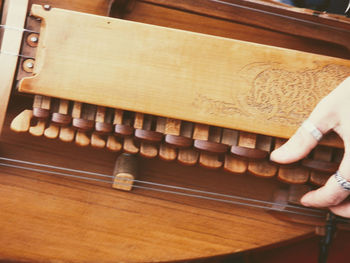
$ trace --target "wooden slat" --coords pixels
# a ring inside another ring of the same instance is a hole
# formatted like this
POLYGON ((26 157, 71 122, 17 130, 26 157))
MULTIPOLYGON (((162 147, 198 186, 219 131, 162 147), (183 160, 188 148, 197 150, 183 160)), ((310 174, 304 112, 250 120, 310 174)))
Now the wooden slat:
MULTIPOLYGON (((0 135, 2 129, 5 117, 8 101, 12 86, 16 69, 18 58, 19 57, 3 53, 8 52, 16 54, 19 54, 22 37, 23 32, 16 30, 12 30, 8 29, 4 31, 3 36, 1 44, 0 61, 0 84, 1 82, 0 90, 0 96, 1 100, 0 109, 0 135)), ((12 27, 19 28, 23 28, 25 22, 28 4, 28 0, 18 0, 16 1, 7 1, 4 6, 4 12, 8 11, 5 17, 4 15, 4 20, 0 23, 12 27)))
POLYGON ((34 77, 24 79, 20 85, 20 91, 35 93, 105 106, 201 123, 279 137, 290 137, 320 99, 339 84, 350 72, 350 61, 249 43, 177 30, 55 9, 46 12, 39 6, 34 6, 32 13, 44 19, 37 55, 35 73, 41 73, 34 77), (288 99, 284 96, 286 88, 294 91, 288 99), (295 105, 291 101, 300 101, 302 107, 295 105), (69 35, 69 41, 60 41, 63 37, 69 35), (258 101, 264 96, 264 106, 258 101), (46 34, 53 29, 56 34, 46 34), (139 39, 143 41, 144 45, 139 45, 139 39), (56 59, 59 50, 60 59, 56 59), (51 81, 58 77, 60 81, 51 81), (318 80, 327 79, 327 83, 318 80), (290 78, 299 80, 291 82, 290 78), (316 84, 311 84, 315 78, 316 84), (87 26, 81 28, 82 23, 87 26), (123 95, 122 101, 119 94, 123 95))

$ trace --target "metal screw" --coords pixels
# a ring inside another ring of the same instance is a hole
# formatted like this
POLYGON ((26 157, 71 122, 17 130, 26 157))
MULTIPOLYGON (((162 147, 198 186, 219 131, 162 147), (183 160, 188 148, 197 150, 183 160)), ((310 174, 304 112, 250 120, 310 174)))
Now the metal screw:
POLYGON ((44 4, 44 9, 47 10, 47 11, 51 9, 51 6, 47 4, 45 6, 44 4))
POLYGON ((34 36, 33 35, 30 39, 31 42, 36 43, 38 42, 38 37, 34 36))
POLYGON ((34 65, 32 62, 28 62, 26 65, 27 67, 31 69, 32 67, 33 69, 34 65))

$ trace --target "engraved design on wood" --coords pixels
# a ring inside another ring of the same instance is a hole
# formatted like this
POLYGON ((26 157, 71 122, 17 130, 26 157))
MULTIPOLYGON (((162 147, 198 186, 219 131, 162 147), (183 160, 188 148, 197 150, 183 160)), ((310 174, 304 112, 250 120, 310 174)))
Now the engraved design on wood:
POLYGON ((313 69, 301 71, 294 71, 286 69, 278 64, 255 63, 245 67, 242 72, 247 71, 251 74, 244 73, 245 76, 256 76, 250 80, 251 88, 248 93, 238 97, 239 103, 243 112, 250 113, 250 117, 255 118, 259 117, 259 113, 263 114, 263 118, 270 121, 286 124, 298 125, 309 116, 311 110, 315 107, 318 102, 347 77, 350 75, 350 68, 345 66, 337 65, 327 65, 313 69))
POLYGON ((197 99, 191 104, 197 109, 209 115, 216 115, 229 116, 238 114, 247 119, 268 121, 288 126, 299 126, 309 115, 318 102, 347 77, 350 75, 350 67, 332 64, 317 66, 313 69, 298 70, 286 69, 283 65, 276 63, 268 63, 263 62, 248 64, 236 75, 241 79, 248 85, 245 91, 242 89, 238 95, 236 90, 232 88, 232 94, 228 94, 227 100, 219 100, 211 98, 204 94, 197 94, 197 99))

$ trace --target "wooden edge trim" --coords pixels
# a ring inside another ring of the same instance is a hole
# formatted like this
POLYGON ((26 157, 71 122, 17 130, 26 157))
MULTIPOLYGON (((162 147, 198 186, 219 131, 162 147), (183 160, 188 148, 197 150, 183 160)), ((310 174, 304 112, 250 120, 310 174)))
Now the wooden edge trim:
MULTIPOLYGON (((6 114, 9 98, 15 75, 17 65, 18 61, 18 57, 13 55, 5 54, 6 52, 10 53, 19 54, 20 49, 22 40, 23 32, 16 30, 6 29, 8 30, 4 30, 1 44, 0 59, 0 84, 0 97, 2 101, 0 105, 0 135, 2 130, 6 114)), ((7 1, 4 3, 2 16, 4 21, 1 21, 1 25, 2 24, 13 27, 20 28, 24 28, 28 6, 28 0, 18 0, 14 1, 7 1)))

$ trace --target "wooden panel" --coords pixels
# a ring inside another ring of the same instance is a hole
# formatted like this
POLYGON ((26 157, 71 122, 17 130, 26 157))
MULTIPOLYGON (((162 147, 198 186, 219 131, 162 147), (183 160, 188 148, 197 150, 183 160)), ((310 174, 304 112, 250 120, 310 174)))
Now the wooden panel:
MULTIPOLYGON (((19 54, 22 37, 22 32, 17 30, 4 29, 2 36, 1 48, 0 55, 0 84, 1 82, 0 91, 0 96, 1 100, 0 109, 0 135, 3 125, 9 97, 11 90, 18 59, 18 57, 10 54, 19 54)), ((20 0, 16 1, 7 1, 4 6, 4 10, 2 19, 1 24, 12 27, 19 28, 24 28, 24 26, 27 10, 28 0, 20 0)))
POLYGON ((60 8, 72 10, 81 12, 107 16, 109 14, 112 3, 115 0, 59 0, 61 1, 53 0, 31 0, 31 4, 48 5, 52 7, 60 7, 60 8))
POLYGON ((266 46, 228 39, 113 19, 83 14, 57 9, 45 11, 39 6, 34 6, 31 12, 45 20, 40 39, 35 69, 36 76, 22 80, 20 86, 21 91, 86 102, 101 105, 224 127, 285 138, 290 136, 307 116, 319 100, 350 74, 350 61, 266 46))

